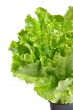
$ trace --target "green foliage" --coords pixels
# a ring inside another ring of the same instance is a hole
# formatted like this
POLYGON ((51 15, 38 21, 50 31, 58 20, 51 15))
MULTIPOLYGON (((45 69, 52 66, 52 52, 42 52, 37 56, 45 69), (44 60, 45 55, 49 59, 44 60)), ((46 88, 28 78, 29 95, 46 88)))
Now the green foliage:
POLYGON ((26 18, 25 23, 26 21, 25 29, 22 29, 18 34, 18 41, 12 41, 9 48, 12 52, 12 64, 11 69, 13 73, 13 75, 18 77, 24 80, 28 83, 34 83, 34 90, 42 97, 54 103, 59 103, 64 104, 69 103, 73 103, 73 7, 69 7, 69 9, 65 15, 64 16, 58 15, 52 15, 45 10, 44 8, 40 7, 38 8, 37 8, 35 12, 37 16, 37 18, 36 19, 32 17, 29 14, 26 18))

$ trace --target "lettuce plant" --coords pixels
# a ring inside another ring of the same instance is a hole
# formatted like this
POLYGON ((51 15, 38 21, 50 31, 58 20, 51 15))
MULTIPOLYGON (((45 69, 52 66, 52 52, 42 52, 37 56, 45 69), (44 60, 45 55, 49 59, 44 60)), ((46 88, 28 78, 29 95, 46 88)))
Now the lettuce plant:
POLYGON ((18 41, 12 41, 9 48, 11 50, 12 54, 12 61, 11 70, 14 76, 16 76, 23 80, 24 80, 28 83, 33 83, 34 85, 34 89, 38 94, 40 96, 53 103, 65 104, 69 103, 73 103, 73 7, 70 6, 68 10, 64 16, 60 15, 53 15, 49 13, 48 12, 47 10, 41 7, 37 8, 35 12, 35 13, 37 16, 37 18, 34 18, 29 15, 26 17, 25 22, 25 26, 18 34, 18 41))

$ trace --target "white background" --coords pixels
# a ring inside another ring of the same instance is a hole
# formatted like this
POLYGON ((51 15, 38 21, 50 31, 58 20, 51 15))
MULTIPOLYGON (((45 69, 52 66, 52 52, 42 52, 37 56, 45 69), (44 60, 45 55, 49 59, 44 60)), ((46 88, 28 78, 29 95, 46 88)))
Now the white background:
POLYGON ((33 91, 33 85, 27 85, 25 82, 13 77, 11 71, 10 73, 11 58, 11 54, 8 50, 9 45, 11 40, 13 40, 17 39, 17 32, 24 27, 24 20, 27 14, 35 15, 34 14, 34 12, 37 7, 41 6, 47 9, 50 13, 55 14, 64 14, 68 8, 68 6, 73 5, 73 0, 0 0, 0 110, 50 110, 50 109, 48 101, 45 100, 37 95, 36 92, 33 91))

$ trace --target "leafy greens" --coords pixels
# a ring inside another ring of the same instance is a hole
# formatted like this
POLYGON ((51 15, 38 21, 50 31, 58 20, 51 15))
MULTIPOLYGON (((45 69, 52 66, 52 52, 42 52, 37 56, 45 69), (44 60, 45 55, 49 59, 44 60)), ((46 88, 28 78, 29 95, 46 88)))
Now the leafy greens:
POLYGON ((73 103, 73 7, 70 6, 68 10, 64 16, 60 15, 53 15, 49 13, 48 12, 47 10, 41 7, 37 8, 35 12, 37 16, 37 18, 34 18, 29 15, 26 17, 25 21, 26 25, 25 26, 18 34, 18 41, 12 41, 9 48, 12 52, 12 64, 11 69, 13 73, 13 75, 18 77, 24 80, 28 83, 33 83, 34 85, 34 90, 42 97, 54 103, 66 104, 67 103, 73 103))

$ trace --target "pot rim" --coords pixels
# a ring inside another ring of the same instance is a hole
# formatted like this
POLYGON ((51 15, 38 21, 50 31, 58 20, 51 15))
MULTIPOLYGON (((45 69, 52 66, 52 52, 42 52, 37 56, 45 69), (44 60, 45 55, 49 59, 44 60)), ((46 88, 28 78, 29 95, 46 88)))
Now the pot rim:
POLYGON ((58 103, 54 103, 50 101, 49 102, 50 104, 57 105, 73 105, 73 103, 63 104, 58 103))

